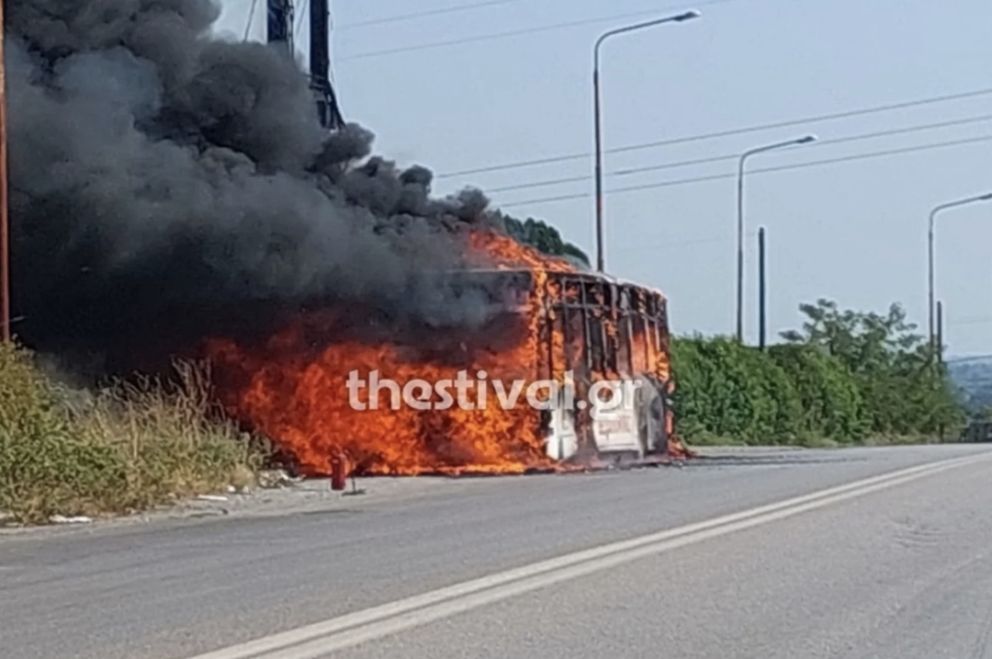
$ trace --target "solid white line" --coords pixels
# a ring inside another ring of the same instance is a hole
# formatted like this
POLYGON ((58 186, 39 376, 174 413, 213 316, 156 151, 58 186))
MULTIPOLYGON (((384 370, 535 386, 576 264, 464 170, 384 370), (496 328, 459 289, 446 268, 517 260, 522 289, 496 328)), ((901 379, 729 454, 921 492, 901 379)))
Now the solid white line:
POLYGON ((245 659, 262 656, 272 659, 309 659, 437 620, 553 584, 583 576, 634 560, 772 522, 909 482, 953 468, 989 459, 992 454, 979 454, 908 468, 717 518, 561 556, 465 582, 197 656, 193 659, 245 659))

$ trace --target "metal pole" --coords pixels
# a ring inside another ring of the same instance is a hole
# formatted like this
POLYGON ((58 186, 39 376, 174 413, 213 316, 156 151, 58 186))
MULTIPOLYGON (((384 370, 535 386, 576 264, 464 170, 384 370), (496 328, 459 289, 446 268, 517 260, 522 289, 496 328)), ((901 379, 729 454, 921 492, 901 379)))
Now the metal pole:
POLYGON ((944 337, 944 320, 943 303, 939 301, 936 303, 937 327, 936 332, 937 345, 937 349, 936 353, 938 366, 943 366, 944 361, 943 357, 944 337))
POLYGON ((936 297, 935 286, 935 229, 937 216, 943 211, 976 203, 992 201, 992 192, 981 195, 970 197, 938 205, 930 212, 928 227, 928 318, 929 342, 932 360, 937 357, 938 347, 935 326, 935 301, 936 297))
MULTIPOLYGON (((939 386, 943 386, 944 373, 943 368, 943 302, 936 302, 937 324, 937 370, 936 377, 934 381, 939 386)), ((938 430, 939 441, 943 444, 944 438, 944 423, 939 423, 938 430)))
POLYGON ((595 170, 595 209, 597 265, 597 272, 605 272, 604 228, 603 171, 602 122, 600 72, 600 52, 602 44, 610 37, 672 22, 682 22, 697 18, 701 15, 698 11, 692 10, 680 14, 644 22, 611 30, 601 35, 594 44, 593 86, 594 108, 595 170))
POLYGON ((0 0, 0 340, 8 344, 11 340, 10 269, 10 229, 9 224, 7 146, 5 57, 4 50, 4 25, 3 4, 0 0))
POLYGON ((745 232, 744 209, 744 188, 745 168, 747 159, 754 155, 791 146, 808 144, 817 141, 817 137, 813 135, 807 135, 800 138, 755 148, 744 152, 740 157, 738 163, 737 192, 737 257, 736 280, 736 338, 739 343, 743 343, 744 313, 744 238, 745 232))
POLYGON ((738 343, 743 343, 744 275, 744 171, 747 154, 740 157, 739 164, 737 194, 738 200, 737 241, 736 284, 736 338, 738 343))
POLYGON ((330 81, 330 9, 329 0, 310 0, 310 60, 311 88, 315 95, 319 120, 323 127, 333 129, 341 128, 344 124, 333 86, 330 81))
POLYGON ((930 213, 928 236, 928 335, 930 351, 930 360, 936 354, 935 333, 935 218, 940 209, 935 209, 930 213))
POLYGON ((758 234, 759 270, 759 347, 763 352, 766 348, 767 334, 767 291, 766 268, 766 231, 764 227, 760 227, 758 234))
POLYGON ((594 72, 593 76, 594 94, 595 150, 595 222, 597 259, 597 272, 605 272, 605 264, 603 226, 603 164, 601 114, 601 100, 599 62, 599 46, 601 42, 597 42, 595 53, 594 72))
POLYGON ((294 24, 294 9, 292 0, 267 0, 267 42, 283 44, 291 58, 294 54, 293 36, 294 24))

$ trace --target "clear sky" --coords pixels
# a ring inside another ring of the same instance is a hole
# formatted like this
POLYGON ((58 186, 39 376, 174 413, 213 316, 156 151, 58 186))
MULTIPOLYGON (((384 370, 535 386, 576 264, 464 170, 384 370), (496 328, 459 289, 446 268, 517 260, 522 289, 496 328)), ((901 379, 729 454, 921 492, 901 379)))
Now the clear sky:
MULTIPOLYGON (((602 30, 695 6, 703 12, 701 20, 659 27, 611 40, 603 50, 605 144, 612 148, 992 88, 992 2, 983 0, 707 0, 679 5, 666 0, 429 0, 336 0, 333 45, 336 86, 344 114, 378 133, 377 151, 404 164, 422 163, 439 174, 548 157, 589 153, 592 144, 591 47, 602 30), (379 20, 466 5, 482 6, 403 20, 379 20)), ((854 309, 884 310, 891 302, 900 301, 922 328, 926 323, 926 219, 937 203, 992 190, 992 140, 750 176, 748 180, 747 336, 756 336, 756 228, 768 227, 771 331, 798 326, 798 304, 825 296, 854 309)), ((728 178, 609 194, 606 205, 608 268, 613 274, 661 288, 669 298, 675 332, 732 333, 734 320, 735 180, 728 178)), ((733 160, 624 174, 623 170, 730 154, 814 132, 822 141, 962 120, 956 125, 765 154, 750 160, 750 170, 987 137, 992 139, 991 94, 886 112, 607 155, 607 190, 735 172, 733 160)), ((938 290, 947 307, 947 338, 952 355, 992 354, 992 203, 948 212, 938 225, 938 290)), ((588 156, 545 165, 438 179, 436 190, 443 195, 469 183, 485 190, 573 177, 579 181, 491 193, 494 203, 517 215, 545 218, 593 256, 592 163, 588 156), (547 202, 535 200, 572 195, 578 198, 547 202)), ((223 0, 225 9, 219 31, 243 34, 253 0, 223 0)), ((264 37, 264 0, 259 0, 252 38, 264 37)))

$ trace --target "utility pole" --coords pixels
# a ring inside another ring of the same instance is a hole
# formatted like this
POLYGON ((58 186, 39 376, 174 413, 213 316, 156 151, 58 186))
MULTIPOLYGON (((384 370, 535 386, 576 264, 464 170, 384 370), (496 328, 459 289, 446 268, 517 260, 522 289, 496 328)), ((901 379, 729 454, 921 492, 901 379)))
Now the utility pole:
MULTIPOLYGON (((944 320, 943 303, 939 301, 936 304, 936 332, 937 350, 936 354, 937 362, 937 366, 934 380, 935 384, 939 383, 939 386, 943 386, 944 372, 943 346, 944 344, 944 320)), ((944 424, 940 423, 938 430, 939 440, 943 444, 945 431, 944 424)))
MULTIPOLYGON (((309 53, 310 57, 310 86, 314 95, 320 124, 326 128, 333 129, 340 128, 344 123, 330 79, 330 7, 329 0, 310 0, 309 21, 310 31, 309 53)), ((277 44, 284 48, 290 57, 295 58, 294 33, 294 5, 292 0, 268 0, 267 42, 271 44, 277 44)))
POLYGON ((761 351, 765 351, 767 343, 767 307, 766 254, 766 231, 764 227, 760 227, 758 233, 759 284, 759 347, 761 351))
POLYGON ((276 43, 284 45, 291 57, 294 53, 293 39, 294 17, 294 10, 292 0, 268 0, 267 9, 267 42, 271 44, 276 43))
POLYGON ((7 149, 6 94, 6 78, 4 48, 4 27, 3 2, 0 0, 0 339, 4 343, 9 343, 11 339, 10 268, 10 232, 9 221, 7 149))
POLYGON ((944 308, 942 300, 936 303, 936 354, 938 367, 942 369, 944 362, 944 357, 943 353, 944 347, 944 308))
POLYGON ((315 96, 320 124, 326 128, 335 129, 342 127, 344 123, 330 79, 330 15, 329 0, 310 0, 310 60, 311 88, 315 96))

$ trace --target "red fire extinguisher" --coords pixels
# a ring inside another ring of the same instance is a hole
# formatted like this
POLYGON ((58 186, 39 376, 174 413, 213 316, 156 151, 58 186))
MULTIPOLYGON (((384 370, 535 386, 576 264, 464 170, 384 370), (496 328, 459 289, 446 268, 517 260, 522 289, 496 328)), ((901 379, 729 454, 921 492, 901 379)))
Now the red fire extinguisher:
POLYGON ((346 456, 341 451, 336 451, 331 459, 331 487, 332 491, 343 491, 346 489, 348 470, 348 461, 346 456))

